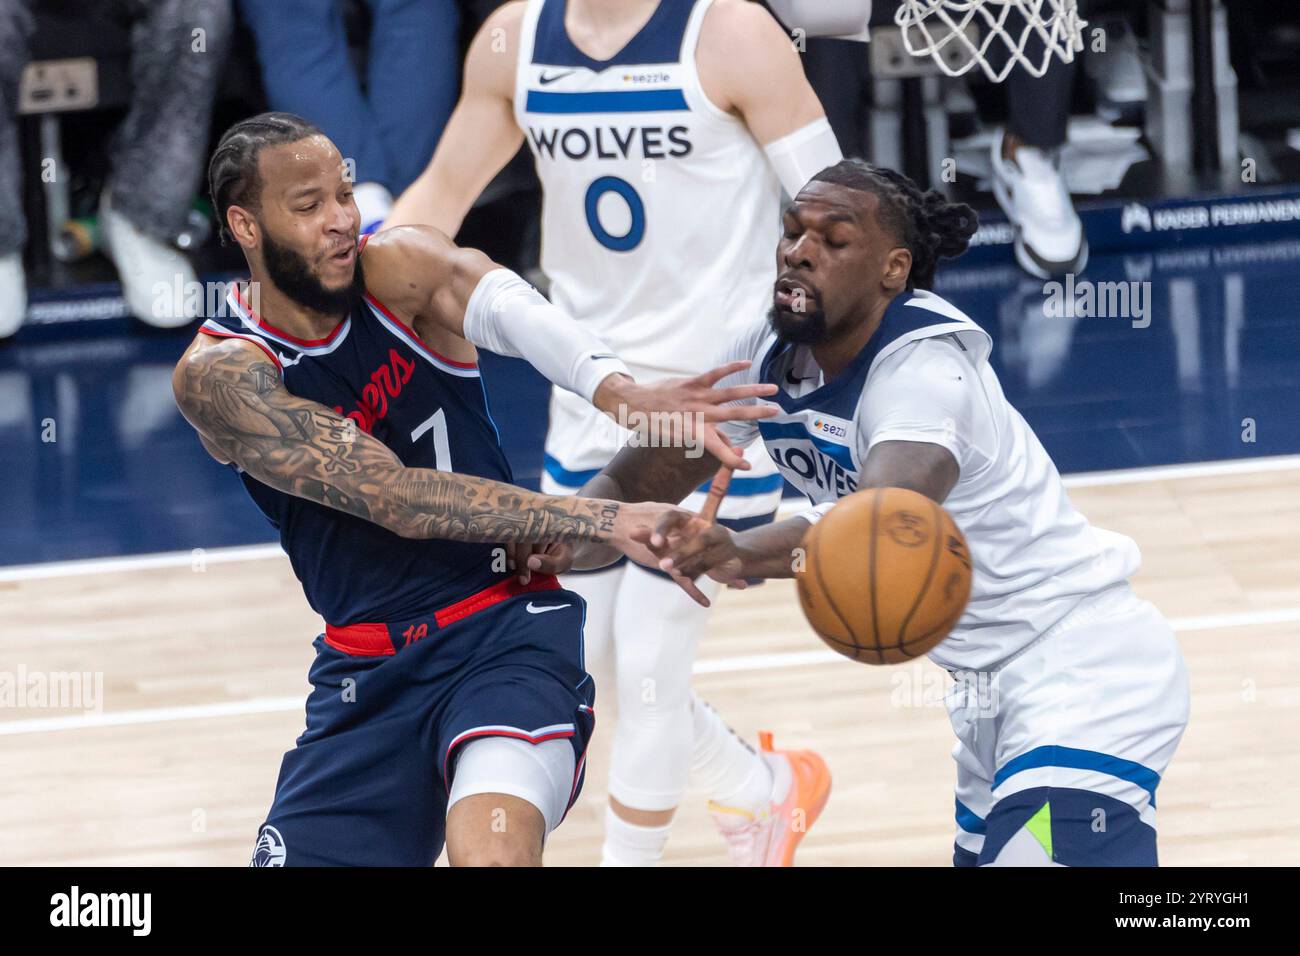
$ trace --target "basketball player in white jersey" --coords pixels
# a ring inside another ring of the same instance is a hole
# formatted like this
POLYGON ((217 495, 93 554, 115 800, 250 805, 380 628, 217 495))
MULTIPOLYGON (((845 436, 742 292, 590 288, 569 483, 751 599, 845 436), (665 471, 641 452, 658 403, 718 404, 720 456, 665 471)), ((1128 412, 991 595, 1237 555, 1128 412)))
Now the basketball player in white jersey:
MULTIPOLYGON (((687 591, 703 572, 720 581, 793 576, 793 555, 809 526, 844 496, 866 487, 900 487, 923 493, 947 509, 967 538, 974 567, 970 603, 954 631, 929 656, 957 678, 947 702, 957 741, 955 865, 1156 865, 1155 792, 1188 720, 1186 669, 1171 629, 1155 607, 1135 596, 1127 580, 1140 566, 1134 541, 1090 525, 1070 504, 1055 467, 1027 423, 1007 401, 989 361, 990 336, 953 305, 930 291, 937 260, 963 253, 977 225, 972 211, 889 171, 846 160, 817 174, 785 212, 769 321, 752 323, 725 354, 754 360, 743 380, 777 385, 777 417, 727 430, 737 445, 763 444, 787 480, 806 493, 815 507, 801 516, 739 534, 688 515, 663 522, 648 542, 687 591)), ((669 449, 628 448, 582 492, 626 501, 673 499, 712 467, 669 449)))
MULTIPOLYGON (((639 380, 694 371, 751 320, 763 316, 773 271, 769 245, 778 232, 782 186, 792 196, 815 171, 840 158, 838 146, 786 33, 763 8, 741 0, 530 0, 504 5, 483 25, 467 56, 462 97, 426 173, 400 198, 388 223, 429 223, 454 236, 474 199, 521 145, 530 144, 544 193, 541 263, 553 302, 592 330, 626 360, 639 380)), ((602 861, 608 865, 651 865, 662 857, 671 819, 690 775, 710 794, 712 811, 738 865, 789 865, 804 829, 787 825, 795 806, 812 822, 830 787, 822 758, 805 750, 756 753, 730 731, 716 713, 690 693, 690 673, 705 615, 665 575, 626 562, 612 569, 565 578, 588 601, 587 640, 591 659, 606 659, 613 645, 619 704, 602 861)), ((628 437, 570 392, 553 390, 542 487, 549 493, 573 493, 611 459, 628 437)), ((754 454, 751 470, 734 477, 719 520, 739 530, 772 520, 783 482, 767 455, 754 454)), ((686 504, 698 508, 704 497, 697 491, 686 504)), ((864 26, 870 3, 847 3, 861 9, 864 26)))

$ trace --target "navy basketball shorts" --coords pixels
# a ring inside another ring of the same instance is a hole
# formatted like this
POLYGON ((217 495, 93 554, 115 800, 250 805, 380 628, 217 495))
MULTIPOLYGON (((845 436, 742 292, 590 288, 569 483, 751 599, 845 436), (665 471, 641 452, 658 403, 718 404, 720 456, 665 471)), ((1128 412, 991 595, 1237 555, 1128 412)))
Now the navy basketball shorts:
POLYGON ((375 866, 431 866, 443 849, 448 800, 458 749, 477 738, 498 736, 536 743, 566 738, 573 748, 575 769, 569 806, 581 790, 586 745, 594 728, 594 685, 583 664, 584 604, 580 596, 561 588, 553 577, 536 575, 527 587, 511 578, 421 619, 329 629, 315 640, 317 655, 308 676, 313 688, 306 703, 306 729, 283 760, 271 809, 258 834, 252 866, 370 865, 375 866))

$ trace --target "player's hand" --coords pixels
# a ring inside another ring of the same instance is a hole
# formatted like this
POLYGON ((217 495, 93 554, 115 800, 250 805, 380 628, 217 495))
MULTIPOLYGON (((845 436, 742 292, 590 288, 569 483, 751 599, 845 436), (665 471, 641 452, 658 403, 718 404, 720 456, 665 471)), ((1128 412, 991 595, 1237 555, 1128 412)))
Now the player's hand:
POLYGON ((664 514, 649 534, 639 528, 633 537, 659 558, 657 567, 671 576, 676 583, 693 596, 699 590, 693 580, 706 572, 711 578, 740 590, 747 586, 743 574, 743 562, 732 531, 716 524, 716 517, 732 477, 732 468, 722 465, 711 481, 706 501, 698 515, 679 509, 664 514))
POLYGON ((574 564, 575 554, 573 547, 569 543, 556 542, 548 544, 530 543, 515 543, 507 546, 507 570, 516 573, 521 584, 528 584, 533 573, 540 573, 556 575, 568 572, 574 564))
POLYGON ((757 384, 715 387, 721 379, 747 368, 753 363, 738 360, 693 377, 666 379, 644 384, 619 375, 611 375, 603 381, 593 397, 593 404, 622 425, 636 431, 655 430, 649 437, 657 444, 708 451, 729 467, 747 470, 751 467, 718 430, 715 423, 722 421, 746 421, 767 418, 780 413, 775 406, 730 403, 771 396, 778 390, 775 384, 757 384))
MULTIPOLYGON (((633 561, 646 567, 658 568, 662 559, 648 545, 656 528, 674 516, 679 520, 699 518, 693 513, 675 505, 651 502, 647 503, 622 503, 609 544, 615 547, 633 561)), ((705 607, 711 606, 709 600, 691 579, 678 575, 673 575, 674 581, 695 601, 705 607)))
POLYGON ((673 514, 665 515, 643 542, 659 559, 657 567, 672 576, 675 581, 692 580, 706 574, 712 579, 736 588, 744 588, 743 560, 731 530, 702 516, 673 514))

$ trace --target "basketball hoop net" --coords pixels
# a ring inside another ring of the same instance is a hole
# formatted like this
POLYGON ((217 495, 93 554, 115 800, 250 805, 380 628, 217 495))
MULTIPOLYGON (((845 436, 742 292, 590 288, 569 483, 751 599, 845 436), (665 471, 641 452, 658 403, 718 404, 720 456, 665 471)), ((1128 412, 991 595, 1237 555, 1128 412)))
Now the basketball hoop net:
POLYGON ((1001 82, 1018 65, 1037 78, 1047 71, 1053 55, 1068 63, 1083 48, 1082 31, 1087 22, 1079 19, 1076 0, 904 0, 894 17, 909 52, 917 57, 930 55, 942 71, 949 76, 961 76, 978 63, 992 82, 1001 82), (1041 43, 1042 55, 1026 55, 1026 50, 1036 36, 1041 43), (995 68, 994 57, 1001 64, 995 68))

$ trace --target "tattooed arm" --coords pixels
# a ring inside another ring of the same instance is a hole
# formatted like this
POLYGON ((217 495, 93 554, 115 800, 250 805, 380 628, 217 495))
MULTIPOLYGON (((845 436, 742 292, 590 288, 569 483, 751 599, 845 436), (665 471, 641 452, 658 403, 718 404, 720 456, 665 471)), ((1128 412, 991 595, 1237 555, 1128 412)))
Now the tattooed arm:
POLYGON ((369 520, 405 538, 440 538, 480 542, 599 542, 623 549, 633 529, 652 525, 668 505, 632 506, 610 501, 536 494, 498 481, 435 470, 405 467, 387 445, 356 429, 355 423, 314 402, 291 395, 283 386, 277 369, 254 344, 237 340, 217 340, 200 335, 179 362, 173 375, 173 389, 181 411, 216 458, 234 463, 272 488, 369 520))

